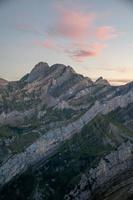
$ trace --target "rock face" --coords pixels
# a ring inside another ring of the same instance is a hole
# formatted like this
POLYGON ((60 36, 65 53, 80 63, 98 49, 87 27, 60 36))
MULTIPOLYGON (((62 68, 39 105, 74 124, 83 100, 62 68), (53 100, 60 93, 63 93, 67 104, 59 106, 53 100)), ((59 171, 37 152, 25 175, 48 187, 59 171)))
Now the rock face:
POLYGON ((128 142, 129 143, 124 143, 115 151, 101 159, 101 160, 96 168, 92 169, 91 169, 85 174, 83 174, 79 183, 75 188, 73 191, 71 191, 69 195, 66 195, 64 199, 68 200, 72 199, 79 200, 89 200, 94 199, 95 196, 99 188, 106 187, 106 184, 113 178, 119 175, 120 175, 126 171, 131 170, 133 169, 133 156, 132 154, 133 146, 132 144, 128 142))
POLYGON ((47 74, 49 70, 49 65, 46 63, 41 62, 37 64, 30 73, 28 77, 28 82, 30 83, 38 79, 38 78, 45 77, 47 74))
POLYGON ((16 156, 14 156, 10 159, 4 164, 2 166, 0 169, 0 183, 1 185, 9 181, 14 176, 21 172, 23 170, 27 169, 29 165, 33 164, 41 159, 46 155, 47 157, 47 153, 50 152, 56 147, 63 141, 69 139, 74 134, 82 129, 85 124, 86 124, 99 114, 102 113, 102 114, 106 114, 118 108, 119 107, 125 107, 129 104, 133 102, 133 92, 130 92, 125 95, 113 98, 112 100, 106 102, 106 104, 101 104, 97 101, 94 106, 93 106, 84 114, 77 120, 69 124, 65 127, 58 128, 54 130, 49 131, 36 142, 34 143, 26 149, 24 153, 19 154, 16 156))
MULTIPOLYGON (((89 136, 92 142, 88 144, 97 144, 103 147, 107 146, 113 149, 122 143, 124 144, 119 148, 117 152, 104 157, 97 168, 89 171, 89 176, 93 177, 89 182, 90 187, 94 190, 98 188, 100 184, 104 184, 108 179, 118 174, 119 170, 114 170, 114 166, 123 167, 123 171, 130 167, 132 142, 133 114, 133 83, 117 87, 110 86, 108 82, 102 78, 99 78, 95 83, 90 79, 76 73, 71 67, 60 64, 56 64, 49 67, 47 63, 43 63, 41 62, 35 66, 31 72, 18 81, 14 82, 10 82, 0 89, 0 151, 3 153, 0 153, 0 186, 1 188, 17 176, 25 172, 31 166, 35 166, 43 160, 45 160, 55 153, 62 144, 68 141, 73 141, 73 137, 78 134, 80 135, 86 125, 95 123, 95 119, 99 116, 103 116, 102 127, 99 128, 103 130, 101 137, 93 138, 93 135, 89 136), (108 119, 108 123, 103 123, 106 118, 108 119), (105 173, 105 179, 100 177, 105 173), (129 143, 125 143, 128 139, 129 143), (121 155, 124 155, 123 160, 121 155)), ((91 195, 90 191, 85 189, 87 186, 85 182, 81 180, 84 193, 81 188, 77 191, 79 196, 75 193, 76 189, 72 192, 73 198, 82 199, 86 198, 86 194, 91 195)), ((88 156, 96 160, 95 148, 88 156)), ((100 123, 96 123, 96 128, 100 123)), ((101 150, 99 154, 103 155, 101 150)), ((71 199, 69 194, 67 198, 71 199)), ((75 144, 71 144, 72 148, 75 144)), ((88 180, 88 176, 84 179, 88 180)), ((106 153, 109 153, 107 149, 106 153)), ((83 145, 81 141, 81 146, 83 145)))

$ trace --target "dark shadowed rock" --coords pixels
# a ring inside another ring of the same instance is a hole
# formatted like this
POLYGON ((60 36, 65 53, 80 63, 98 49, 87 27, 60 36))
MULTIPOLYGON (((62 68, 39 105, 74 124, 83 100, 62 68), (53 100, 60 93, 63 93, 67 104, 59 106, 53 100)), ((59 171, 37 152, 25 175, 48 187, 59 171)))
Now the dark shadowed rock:
POLYGON ((28 80, 29 74, 27 74, 23 76, 20 80, 22 82, 27 82, 28 80))
POLYGON ((108 81, 105 79, 102 78, 104 77, 99 77, 95 82, 95 84, 100 85, 110 85, 108 81))

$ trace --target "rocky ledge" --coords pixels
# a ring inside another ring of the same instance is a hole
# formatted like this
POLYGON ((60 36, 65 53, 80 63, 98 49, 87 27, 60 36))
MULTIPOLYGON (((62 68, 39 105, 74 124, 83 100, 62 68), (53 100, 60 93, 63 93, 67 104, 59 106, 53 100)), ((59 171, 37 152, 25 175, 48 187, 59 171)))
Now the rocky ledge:
POLYGON ((111 185, 111 180, 128 171, 133 169, 133 153, 132 155, 133 149, 133 144, 129 142, 126 142, 119 146, 117 150, 102 158, 97 167, 89 170, 87 173, 83 174, 79 183, 75 188, 75 189, 70 192, 68 196, 67 194, 64 199, 67 200, 89 200, 100 199, 100 195, 98 199, 95 197, 107 190, 106 189, 111 185))

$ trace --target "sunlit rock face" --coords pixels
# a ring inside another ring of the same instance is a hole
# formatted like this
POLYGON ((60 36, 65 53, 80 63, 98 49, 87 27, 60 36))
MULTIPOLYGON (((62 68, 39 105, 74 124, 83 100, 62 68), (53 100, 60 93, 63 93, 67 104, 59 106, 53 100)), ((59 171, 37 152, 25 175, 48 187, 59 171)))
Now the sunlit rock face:
POLYGON ((55 64, 50 67, 47 63, 39 62, 28 75, 27 74, 18 81, 8 82, 0 87, 0 186, 1 190, 0 197, 7 200, 13 194, 15 199, 53 199, 60 200, 65 198, 82 199, 87 198, 86 193, 92 198, 94 198, 91 193, 90 186, 97 195, 98 191, 102 198, 107 199, 103 196, 105 192, 109 193, 107 187, 105 191, 99 190, 99 186, 106 184, 116 177, 120 171, 125 173, 126 171, 130 170, 132 161, 133 124, 133 84, 132 82, 123 86, 114 87, 101 77, 95 82, 88 78, 76 73, 70 66, 66 66, 62 64, 55 64), (89 171, 89 177, 84 172, 89 171), (87 184, 89 180, 89 190, 87 184), (79 188, 76 190, 77 184, 79 188), (91 180, 87 178, 92 177, 91 180))

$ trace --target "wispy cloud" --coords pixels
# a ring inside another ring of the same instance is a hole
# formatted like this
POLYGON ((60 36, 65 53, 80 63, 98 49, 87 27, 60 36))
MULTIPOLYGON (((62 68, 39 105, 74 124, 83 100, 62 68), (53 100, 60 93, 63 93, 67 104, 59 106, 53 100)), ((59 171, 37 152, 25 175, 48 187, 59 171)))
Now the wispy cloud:
POLYGON ((114 27, 108 26, 102 26, 98 28, 97 27, 96 33, 96 37, 101 40, 109 40, 113 38, 118 36, 118 34, 114 27))
POLYGON ((78 10, 74 10, 68 9, 61 7, 58 8, 59 13, 59 17, 55 25, 49 29, 49 33, 53 35, 59 36, 74 40, 79 40, 87 38, 91 32, 91 26, 94 20, 95 16, 95 14, 93 13, 84 13, 78 10))
POLYGON ((95 57, 99 55, 106 46, 108 46, 104 43, 117 36, 118 36, 118 34, 114 27, 110 26, 106 26, 96 27, 95 25, 95 21, 99 19, 98 18, 97 14, 93 12, 87 13, 80 10, 73 9, 61 7, 62 6, 57 6, 55 9, 58 14, 57 20, 56 18, 54 22, 54 23, 50 25, 47 29, 47 32, 43 33, 42 31, 38 29, 34 26, 29 24, 21 24, 21 23, 16 25, 16 29, 21 31, 33 33, 37 35, 40 34, 44 36, 45 35, 47 39, 42 40, 42 38, 37 38, 37 40, 33 42, 36 46, 45 47, 43 48, 50 49, 56 51, 60 50, 64 53, 65 53, 75 61, 81 62, 82 61, 91 57, 95 57), (56 41, 55 43, 57 36, 60 40, 60 42, 58 42, 58 47, 56 43, 56 41), (64 45, 63 49, 62 45, 64 45))
POLYGON ((67 46, 71 46, 71 48, 65 49, 66 54, 76 61, 82 61, 90 57, 94 57, 99 55, 106 46, 105 42, 114 38, 119 35, 118 34, 114 27, 110 26, 104 26, 96 27, 95 22, 95 21, 99 19, 96 13, 92 12, 88 13, 73 9, 61 7, 57 7, 56 9, 57 9, 59 16, 54 24, 49 27, 48 32, 51 36, 58 37, 63 39, 66 40, 70 44, 67 46))
POLYGON ((106 45, 98 43, 93 43, 93 44, 86 46, 82 46, 76 49, 68 50, 67 52, 75 61, 80 62, 89 57, 94 57, 100 54, 103 48, 105 48, 106 45))

